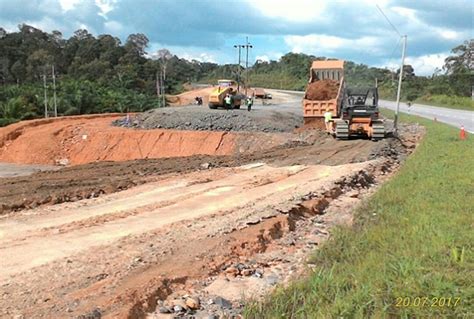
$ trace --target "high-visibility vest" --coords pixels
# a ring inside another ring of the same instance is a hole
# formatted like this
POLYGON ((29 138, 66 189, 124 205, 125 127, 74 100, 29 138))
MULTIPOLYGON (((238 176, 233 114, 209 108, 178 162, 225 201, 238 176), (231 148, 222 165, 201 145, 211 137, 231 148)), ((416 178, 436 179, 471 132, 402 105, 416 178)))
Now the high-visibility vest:
POLYGON ((330 112, 325 112, 324 114, 325 122, 330 122, 332 119, 332 113, 330 112))

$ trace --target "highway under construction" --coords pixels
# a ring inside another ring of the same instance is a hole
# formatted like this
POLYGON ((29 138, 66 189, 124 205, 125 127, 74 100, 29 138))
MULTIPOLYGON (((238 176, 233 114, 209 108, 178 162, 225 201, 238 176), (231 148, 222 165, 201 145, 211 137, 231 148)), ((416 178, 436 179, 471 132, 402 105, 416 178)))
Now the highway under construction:
MULTIPOLYGON (((351 224, 354 207, 371 194, 398 169, 401 163, 415 148, 424 130, 418 125, 400 125, 399 136, 375 141, 365 138, 338 140, 323 130, 304 128, 300 94, 268 90, 273 99, 264 102, 257 100, 251 112, 244 110, 209 109, 205 106, 180 106, 124 116, 117 114, 71 117, 20 122, 0 129, 0 160, 5 174, 0 180, 0 285, 3 293, 0 297, 0 306, 5 316, 43 317, 166 318, 176 316, 236 315, 241 312, 244 298, 261 296, 305 271, 304 261, 311 251, 329 237, 334 225, 351 224)), ((182 95, 183 101, 210 89, 205 88, 182 95)))

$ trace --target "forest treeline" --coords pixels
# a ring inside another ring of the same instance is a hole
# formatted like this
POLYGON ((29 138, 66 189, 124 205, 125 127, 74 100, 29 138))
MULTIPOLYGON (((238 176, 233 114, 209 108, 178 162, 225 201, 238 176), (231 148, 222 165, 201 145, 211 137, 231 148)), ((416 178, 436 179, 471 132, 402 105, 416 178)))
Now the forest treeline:
MULTIPOLYGON (((220 78, 237 78, 245 72, 235 64, 220 65, 213 63, 182 59, 163 49, 154 54, 147 54, 149 41, 145 34, 130 34, 124 43, 118 38, 107 34, 95 36, 82 29, 77 31, 66 40, 58 30, 48 33, 23 23, 16 32, 7 32, 0 27, 0 126, 24 119, 43 117, 45 113, 45 99, 48 112, 53 112, 56 101, 58 115, 67 115, 112 112, 142 111, 162 106, 157 81, 165 69, 164 89, 167 94, 181 93, 184 82, 213 82, 220 78), (55 82, 55 91, 53 83, 53 67, 55 82)), ((404 89, 404 99, 415 100, 419 98, 439 95, 467 97, 471 94, 470 54, 474 49, 473 39, 454 48, 443 69, 429 77, 417 76, 411 66, 405 66, 404 89)), ((250 85, 272 88, 303 90, 308 79, 309 69, 312 60, 325 58, 302 54, 288 53, 278 61, 258 61, 249 68, 250 85)), ((373 85, 374 79, 378 79, 383 96, 389 97, 394 94, 397 71, 372 67, 347 61, 346 66, 346 78, 351 85, 364 86, 373 85)))

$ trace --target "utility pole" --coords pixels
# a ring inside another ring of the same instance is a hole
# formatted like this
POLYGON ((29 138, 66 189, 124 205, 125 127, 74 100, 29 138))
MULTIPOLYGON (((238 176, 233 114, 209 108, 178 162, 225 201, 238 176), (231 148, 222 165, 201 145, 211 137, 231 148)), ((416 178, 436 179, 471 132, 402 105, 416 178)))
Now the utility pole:
POLYGON ((44 92, 44 104, 45 118, 48 118, 48 114, 47 97, 47 93, 46 78, 46 74, 43 74, 43 78, 44 92))
POLYGON ((403 71, 405 58, 407 39, 407 35, 403 35, 403 45, 402 52, 401 65, 399 75, 399 80, 397 93, 396 108, 395 116, 394 121, 394 128, 396 134, 398 130, 399 107, 400 101, 401 87, 403 75, 403 71))
POLYGON ((246 37, 246 42, 245 46, 246 50, 246 68, 245 70, 246 74, 245 91, 245 95, 247 95, 247 90, 249 86, 249 82, 248 65, 248 58, 249 48, 253 48, 253 47, 248 41, 248 37, 246 37))
POLYGON ((160 84, 159 80, 160 82, 158 75, 158 71, 156 71, 156 96, 159 97, 160 97, 161 87, 160 89, 160 84))
POLYGON ((53 88, 53 94, 54 112, 54 116, 57 117, 57 108, 56 91, 56 87, 55 74, 54 63, 52 66, 52 70, 53 88))
POLYGON ((165 106, 165 100, 164 93, 165 95, 164 84, 165 81, 164 76, 164 65, 163 68, 161 71, 161 91, 162 105, 165 106))
POLYGON ((240 89, 240 84, 241 74, 240 70, 241 64, 241 49, 246 46, 244 45, 234 45, 234 48, 238 48, 238 82, 237 80, 238 86, 237 91, 241 90, 240 89))

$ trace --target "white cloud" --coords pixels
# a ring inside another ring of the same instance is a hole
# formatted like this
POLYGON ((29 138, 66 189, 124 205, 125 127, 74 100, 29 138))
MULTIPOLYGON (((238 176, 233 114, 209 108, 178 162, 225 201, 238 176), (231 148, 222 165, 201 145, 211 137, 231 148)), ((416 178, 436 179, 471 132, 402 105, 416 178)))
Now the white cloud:
POLYGON ((207 53, 203 52, 204 53, 184 53, 178 56, 181 58, 183 58, 190 61, 192 60, 196 60, 202 62, 218 63, 216 57, 212 54, 207 53))
POLYGON ((403 7, 394 6, 389 9, 395 12, 399 15, 413 21, 418 22, 419 22, 419 20, 416 16, 416 10, 411 9, 403 7))
MULTIPOLYGON (((436 68, 441 69, 445 63, 444 60, 449 56, 449 52, 443 52, 441 53, 433 54, 429 54, 416 57, 410 57, 410 56, 405 59, 405 65, 411 65, 414 69, 416 75, 431 76, 435 72, 436 68)), ((377 65, 377 67, 386 67, 393 71, 399 70, 401 61, 398 59, 385 60, 384 63, 377 65)))
POLYGON ((34 21, 30 21, 28 20, 24 22, 26 24, 32 26, 41 30, 51 32, 49 31, 57 30, 62 31, 65 27, 61 22, 63 21, 59 21, 45 16, 40 20, 34 21))
POLYGON ((367 36, 355 39, 351 39, 321 34, 309 34, 311 35, 299 36, 295 36, 293 35, 284 37, 285 43, 290 47, 292 52, 299 53, 305 53, 317 55, 321 55, 337 53, 340 49, 366 52, 370 50, 371 52, 376 54, 382 52, 379 48, 380 43, 377 37, 367 36))
POLYGON ((112 20, 105 22, 104 25, 106 31, 114 35, 119 34, 121 34, 124 30, 124 28, 122 24, 116 21, 112 20))
POLYGON ((107 18, 107 13, 111 11, 113 9, 117 2, 117 0, 95 0, 95 3, 99 8, 101 12, 99 14, 105 18, 107 18))
POLYGON ((60 5, 63 11, 65 11, 70 10, 74 8, 76 4, 80 3, 81 0, 59 0, 60 5))
POLYGON ((149 47, 148 54, 149 58, 157 58, 157 52, 161 49, 165 48, 169 50, 171 54, 190 61, 195 60, 202 62, 219 63, 230 63, 232 62, 223 61, 223 59, 229 59, 229 57, 223 56, 222 53, 217 50, 206 50, 201 48, 195 47, 173 46, 169 46, 159 43, 151 43, 149 47))
MULTIPOLYGON (((328 7, 336 1, 332 0, 246 0, 249 4, 263 15, 267 17, 282 19, 295 23, 317 21, 331 22, 327 11, 328 7)), ((358 0, 356 6, 372 6, 375 10, 375 3, 382 7, 386 6, 391 0, 358 0)), ((353 0, 337 0, 337 4, 341 7, 341 10, 350 10, 351 7, 355 5, 353 0)))
POLYGON ((268 62, 272 60, 276 61, 280 60, 280 59, 285 53, 278 51, 266 51, 265 54, 257 55, 254 58, 253 56, 248 60, 252 63, 253 63, 258 60, 268 62))
POLYGON ((256 58, 256 60, 259 60, 264 62, 268 62, 270 61, 270 57, 269 59, 268 55, 257 55, 256 58))
POLYGON ((412 65, 415 71, 415 74, 420 75, 432 75, 436 68, 442 68, 444 64, 444 61, 449 54, 449 51, 444 53, 432 54, 424 55, 417 57, 407 57, 405 65, 406 64, 412 65))
POLYGON ((327 5, 327 1, 315 0, 294 0, 290 1, 286 0, 247 0, 251 6, 258 10, 262 15, 273 18, 279 18, 290 21, 299 22, 310 21, 319 18, 319 19, 323 18, 323 13, 327 5))

